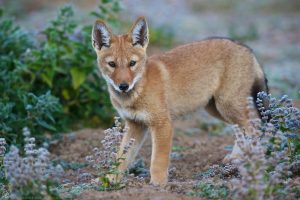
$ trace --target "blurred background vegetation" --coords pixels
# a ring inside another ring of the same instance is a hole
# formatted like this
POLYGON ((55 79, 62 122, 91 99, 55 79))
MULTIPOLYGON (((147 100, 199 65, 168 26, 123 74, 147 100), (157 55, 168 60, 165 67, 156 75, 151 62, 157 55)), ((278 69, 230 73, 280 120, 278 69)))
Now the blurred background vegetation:
POLYGON ((92 24, 96 18, 100 18, 108 22, 117 34, 128 30, 135 18, 140 15, 144 15, 148 19, 150 28, 150 40, 149 55, 163 51, 180 44, 213 36, 220 36, 229 37, 243 42, 252 48, 264 67, 271 87, 271 93, 278 96, 287 93, 291 98, 299 99, 300 83, 300 2, 296 0, 283 1, 279 0, 253 0, 245 1, 231 0, 227 1, 217 0, 163 0, 144 1, 130 0, 88 0, 84 1, 74 0, 25 0, 19 1, 1 0, 0 5, 0 69, 0 137, 5 137, 10 143, 18 143, 21 139, 21 131, 24 126, 28 126, 34 136, 41 140, 56 133, 66 132, 85 127, 111 126, 115 112, 111 106, 105 83, 100 77, 96 64, 96 57, 91 45, 90 38, 92 24))

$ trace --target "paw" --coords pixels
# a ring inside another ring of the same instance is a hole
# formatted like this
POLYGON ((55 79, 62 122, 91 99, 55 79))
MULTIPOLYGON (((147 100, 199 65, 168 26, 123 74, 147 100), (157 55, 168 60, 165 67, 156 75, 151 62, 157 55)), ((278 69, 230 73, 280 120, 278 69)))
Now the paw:
POLYGON ((223 158, 222 163, 225 164, 229 164, 230 163, 232 159, 231 160, 231 156, 232 155, 228 154, 223 158))
POLYGON ((111 174, 107 175, 107 177, 108 178, 110 183, 116 183, 120 181, 122 177, 122 175, 120 174, 111 174))
POLYGON ((95 184, 99 184, 100 182, 100 178, 99 177, 94 179, 93 180, 92 178, 91 183, 95 184))
POLYGON ((150 184, 156 187, 162 187, 166 185, 167 183, 167 177, 151 177, 150 184))
POLYGON ((242 160, 240 155, 238 154, 229 154, 227 155, 226 155, 222 162, 225 164, 231 164, 229 163, 236 164, 237 164, 241 162, 241 160, 242 160))

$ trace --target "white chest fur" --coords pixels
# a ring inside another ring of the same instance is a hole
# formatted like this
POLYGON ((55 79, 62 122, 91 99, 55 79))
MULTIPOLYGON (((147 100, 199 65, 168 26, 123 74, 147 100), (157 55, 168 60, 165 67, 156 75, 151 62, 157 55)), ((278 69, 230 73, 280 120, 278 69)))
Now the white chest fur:
POLYGON ((149 119, 149 114, 145 111, 137 111, 132 109, 124 108, 118 108, 117 110, 119 114, 122 118, 129 119, 136 121, 147 122, 149 119))

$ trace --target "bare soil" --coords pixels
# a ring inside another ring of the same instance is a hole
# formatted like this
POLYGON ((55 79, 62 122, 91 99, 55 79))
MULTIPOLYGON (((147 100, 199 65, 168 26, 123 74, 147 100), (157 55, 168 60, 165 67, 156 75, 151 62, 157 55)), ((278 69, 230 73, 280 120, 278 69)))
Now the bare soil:
MULTIPOLYGON (((150 176, 146 177, 144 183, 131 181, 130 185, 121 190, 105 192, 90 190, 85 191, 78 196, 77 199, 121 199, 125 200, 129 199, 152 200, 168 199, 172 200, 181 199, 202 199, 199 197, 194 197, 187 194, 192 191, 193 187, 199 181, 199 173, 206 171, 210 166, 222 164, 222 160, 227 153, 225 147, 233 144, 233 136, 228 134, 212 136, 195 127, 196 123, 191 123, 191 121, 177 121, 174 123, 175 129, 173 144, 173 152, 171 156, 169 183, 163 188, 153 186, 149 184, 150 176), (183 130, 191 130, 186 132, 183 130)), ((74 133, 66 135, 56 144, 51 146, 51 152, 57 159, 66 161, 72 163, 85 163, 85 157, 91 153, 94 147, 101 147, 100 141, 104 136, 103 129, 85 129, 74 133)), ((149 169, 149 164, 151 156, 151 141, 149 136, 140 152, 137 159, 141 158, 145 161, 146 169, 149 169)), ((79 170, 69 170, 67 178, 71 181, 77 181, 79 173, 91 170, 87 168, 82 168, 79 170)))

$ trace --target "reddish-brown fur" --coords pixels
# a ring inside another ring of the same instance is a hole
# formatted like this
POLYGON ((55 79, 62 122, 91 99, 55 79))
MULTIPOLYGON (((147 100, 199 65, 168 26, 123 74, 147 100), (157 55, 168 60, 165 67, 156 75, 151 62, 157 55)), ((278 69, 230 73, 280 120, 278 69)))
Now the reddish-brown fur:
POLYGON ((148 31, 147 24, 144 18, 139 18, 129 33, 124 35, 113 35, 102 21, 96 21, 93 32, 93 43, 98 59, 99 68, 103 76, 107 81, 112 103, 129 128, 129 132, 125 136, 121 145, 121 151, 130 138, 134 138, 135 142, 124 162, 120 165, 120 170, 125 170, 134 158, 149 131, 152 139, 151 178, 151 183, 162 185, 167 182, 169 159, 172 143, 172 119, 179 115, 185 114, 198 108, 203 107, 214 116, 227 122, 245 126, 247 121, 246 98, 252 95, 253 85, 257 85, 260 90, 266 90, 263 72, 252 52, 247 48, 230 40, 217 38, 200 41, 178 47, 168 52, 147 58, 146 51, 148 43, 148 31), (128 91, 123 92, 118 88, 121 83, 127 83, 129 87, 128 91), (136 61, 135 66, 129 66, 132 60, 136 61), (115 63, 115 67, 108 66, 111 61, 115 63))

